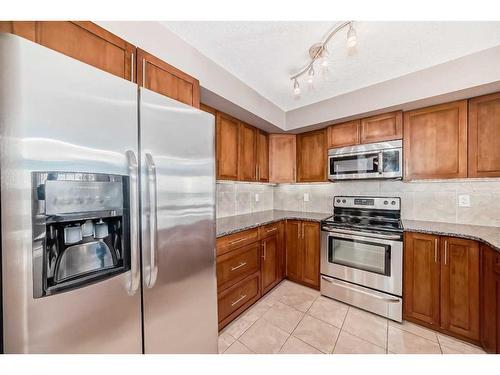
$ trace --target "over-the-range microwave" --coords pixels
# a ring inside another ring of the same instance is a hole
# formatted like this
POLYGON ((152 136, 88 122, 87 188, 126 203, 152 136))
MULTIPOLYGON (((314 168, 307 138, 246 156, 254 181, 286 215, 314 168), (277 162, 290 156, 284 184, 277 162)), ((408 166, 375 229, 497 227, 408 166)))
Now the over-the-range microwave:
POLYGON ((366 179, 402 179, 402 140, 389 141, 338 148, 329 149, 328 154, 328 175, 330 181, 343 180, 366 179))

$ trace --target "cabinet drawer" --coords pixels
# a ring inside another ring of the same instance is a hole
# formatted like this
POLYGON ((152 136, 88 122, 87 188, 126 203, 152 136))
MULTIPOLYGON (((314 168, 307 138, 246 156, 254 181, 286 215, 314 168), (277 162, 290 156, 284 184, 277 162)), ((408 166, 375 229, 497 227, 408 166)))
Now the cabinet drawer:
POLYGON ((280 228, 281 222, 276 222, 259 227, 259 235, 261 239, 278 234, 280 228))
POLYGON ((221 255, 226 253, 232 250, 254 242, 259 241, 258 228, 248 230, 228 235, 217 239, 217 255, 221 255))
POLYGON ((258 271, 260 266, 260 245, 259 241, 227 253, 217 258, 217 284, 219 291, 228 288, 244 278, 258 271))
POLYGON ((225 325, 258 299, 260 296, 260 280, 259 273, 256 273, 236 284, 232 287, 219 294, 218 299, 218 319, 220 325, 225 325))

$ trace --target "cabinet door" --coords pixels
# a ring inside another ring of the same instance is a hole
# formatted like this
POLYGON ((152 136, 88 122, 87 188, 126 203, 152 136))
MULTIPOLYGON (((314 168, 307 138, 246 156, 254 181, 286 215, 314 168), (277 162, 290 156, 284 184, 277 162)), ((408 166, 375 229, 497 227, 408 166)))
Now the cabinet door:
POLYGON ((469 143, 468 177, 500 177, 500 92, 495 94, 478 97, 469 100, 469 143))
POLYGON ((179 101, 197 108, 200 108, 200 95, 199 82, 194 78, 143 50, 137 48, 137 81, 139 85, 156 92, 179 101))
POLYGON ((302 282, 302 269, 303 255, 301 251, 302 241, 302 228, 301 221, 293 220, 287 220, 286 225, 286 275, 291 281, 302 282))
POLYGON ((217 164, 217 179, 238 180, 238 121, 230 116, 217 111, 216 120, 216 142, 217 164))
POLYGON ((404 268, 403 295, 404 315, 405 319, 420 321, 435 326, 439 326, 440 317, 439 312, 440 306, 440 281, 439 236, 416 233, 406 233, 404 241, 404 268))
POLYGON ((480 308, 479 297, 480 293, 479 286, 480 277, 479 256, 479 248, 476 241, 462 239, 450 237, 441 237, 441 327, 446 330, 474 340, 479 340, 479 318, 480 308))
POLYGON ((303 264, 302 281, 306 284, 314 288, 319 288, 320 253, 320 228, 319 223, 306 221, 302 223, 303 253, 303 264))
POLYGON ((274 235, 266 238, 261 241, 262 248, 261 271, 262 293, 265 293, 271 289, 280 281, 279 278, 279 232, 274 235))
POLYGON ((333 125, 328 128, 328 148, 334 148, 350 146, 356 145, 360 143, 360 120, 352 121, 340 124, 333 125))
POLYGON ((360 129, 360 137, 361 143, 370 143, 391 140, 402 139, 403 127, 402 111, 397 111, 366 118, 361 120, 360 129))
POLYGON ((276 183, 284 183, 295 182, 296 178, 296 135, 274 134, 269 134, 269 146, 270 170, 269 181, 276 183))
POLYGON ((257 133, 257 181, 265 182, 269 181, 269 146, 268 137, 267 133, 259 130, 257 133))
POLYGON ((128 80, 135 81, 134 55, 135 51, 135 47, 131 44, 102 28, 91 22, 85 21, 37 21, 35 24, 35 41, 42 45, 117 76, 128 80))
POLYGON ((257 168, 256 159, 256 146, 257 132, 255 128, 247 124, 240 122, 239 125, 238 154, 238 180, 243 181, 255 181, 257 168))
POLYGON ((324 129, 297 135, 297 182, 319 182, 326 181, 326 162, 327 158, 326 137, 325 130, 324 129))
POLYGON ((406 112, 404 114, 404 158, 405 162, 404 175, 406 179, 462 178, 467 177, 467 101, 464 100, 406 112))
POLYGON ((481 343, 484 349, 490 353, 500 353, 500 253, 485 245, 481 245, 482 271, 482 298, 481 321, 481 343))

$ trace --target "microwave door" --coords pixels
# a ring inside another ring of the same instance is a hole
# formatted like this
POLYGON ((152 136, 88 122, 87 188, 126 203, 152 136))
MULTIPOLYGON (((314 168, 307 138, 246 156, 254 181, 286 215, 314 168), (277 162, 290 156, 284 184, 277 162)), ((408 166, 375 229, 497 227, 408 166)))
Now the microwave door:
POLYGON ((380 153, 368 153, 347 155, 331 156, 329 159, 329 174, 332 179, 350 179, 364 177, 372 177, 379 174, 381 165, 380 164, 380 153))

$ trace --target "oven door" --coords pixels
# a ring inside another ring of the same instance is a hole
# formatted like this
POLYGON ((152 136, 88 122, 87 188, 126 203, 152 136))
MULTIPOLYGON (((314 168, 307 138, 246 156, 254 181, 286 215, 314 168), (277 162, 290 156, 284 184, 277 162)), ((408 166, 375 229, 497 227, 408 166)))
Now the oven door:
POLYGON ((322 229, 321 258, 321 273, 324 275, 400 296, 402 295, 402 243, 400 234, 392 235, 358 232, 340 229, 327 230, 322 229))
POLYGON ((382 157, 382 152, 369 152, 367 153, 360 153, 341 155, 333 155, 329 156, 329 179, 332 180, 350 179, 371 178, 377 178, 381 176, 382 172, 380 161, 382 157))

